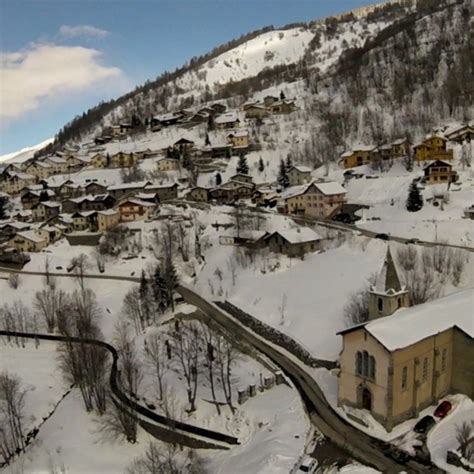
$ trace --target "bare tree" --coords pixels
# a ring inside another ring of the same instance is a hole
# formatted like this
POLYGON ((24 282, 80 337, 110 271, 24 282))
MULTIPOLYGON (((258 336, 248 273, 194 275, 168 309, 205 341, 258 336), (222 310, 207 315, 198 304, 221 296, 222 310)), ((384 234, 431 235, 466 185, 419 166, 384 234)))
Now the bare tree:
POLYGON ((144 304, 142 298, 140 294, 140 289, 137 287, 131 289, 125 296, 123 304, 122 312, 125 317, 133 324, 137 335, 142 333, 146 326, 146 315, 144 309, 144 304))
POLYGON ((221 387, 223 391, 228 405, 234 414, 235 410, 232 400, 232 388, 233 378, 232 373, 233 367, 237 361, 238 353, 236 349, 232 343, 226 339, 222 335, 218 334, 216 337, 216 364, 219 370, 221 387))
POLYGON ((215 379, 216 353, 216 337, 214 331, 208 326, 204 323, 201 323, 201 329, 200 333, 205 347, 205 357, 207 369, 207 378, 210 385, 212 397, 218 414, 219 416, 221 413, 219 402, 217 400, 215 386, 216 382, 215 379))
POLYGON ((11 274, 10 272, 8 279, 8 283, 9 287, 15 290, 18 289, 18 288, 20 284, 20 277, 18 273, 16 273, 12 272, 11 274))
POLYGON ((132 464, 126 470, 126 474, 205 474, 207 470, 202 459, 198 457, 194 450, 173 444, 169 443, 160 446, 156 443, 150 443, 144 455, 134 460, 132 464))
POLYGON ((148 365, 152 368, 155 375, 158 387, 159 399, 163 400, 163 378, 168 368, 167 359, 167 351, 164 336, 158 333, 154 333, 146 339, 145 354, 145 358, 148 365))
POLYGON ((179 251, 181 255, 183 262, 187 262, 189 259, 190 240, 189 235, 185 227, 181 222, 177 226, 175 233, 179 251))
POLYGON ((181 322, 172 334, 173 343, 172 350, 177 360, 177 367, 180 373, 184 378, 186 382, 186 386, 188 401, 190 405, 189 411, 196 411, 196 402, 199 374, 199 366, 198 362, 199 356, 199 326, 193 322, 185 323, 181 322))
POLYGON ((45 282, 46 286, 43 290, 36 292, 33 304, 35 309, 45 322, 48 332, 54 332, 57 324, 57 314, 67 303, 67 294, 62 290, 56 289, 55 285, 51 286, 48 283, 46 279, 45 282))
POLYGON ((376 274, 369 275, 368 281, 365 286, 350 295, 346 304, 343 310, 345 320, 347 325, 350 326, 366 322, 369 318, 369 289, 375 284, 376 274))
POLYGON ((74 274, 75 274, 78 280, 81 290, 84 291, 85 289, 85 276, 86 272, 89 267, 88 256, 83 253, 78 256, 72 259, 70 265, 74 274))
POLYGON ((44 279, 45 285, 51 288, 52 289, 54 289, 56 285, 56 278, 50 275, 50 263, 49 256, 47 256, 45 260, 44 270, 45 276, 44 274, 44 279))
POLYGON ((459 444, 459 450, 464 458, 469 461, 474 461, 474 422, 469 422, 465 421, 460 424, 456 426, 456 439, 459 444))
POLYGON ((0 455, 8 465, 10 458, 25 448, 25 442, 23 432, 23 426, 25 399, 26 391, 21 386, 21 382, 18 377, 8 374, 8 372, 4 372, 0 374, 0 455))

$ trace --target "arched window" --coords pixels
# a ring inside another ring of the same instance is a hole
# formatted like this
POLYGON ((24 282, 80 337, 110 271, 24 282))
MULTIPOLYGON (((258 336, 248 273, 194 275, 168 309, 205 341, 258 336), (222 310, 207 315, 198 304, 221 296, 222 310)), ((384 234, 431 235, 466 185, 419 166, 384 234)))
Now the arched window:
POLYGON ((383 300, 382 298, 378 298, 378 310, 381 311, 383 310, 383 300))
POLYGON ((368 376, 369 372, 369 356, 367 351, 363 351, 363 366, 362 375, 366 377, 368 376))
POLYGON ((399 309, 402 305, 402 301, 401 297, 398 297, 398 307, 399 309))
POLYGON ((360 351, 359 350, 356 354, 356 374, 361 375, 362 375, 362 355, 360 351))
POLYGON ((403 389, 407 388, 407 384, 408 374, 407 367, 405 366, 402 371, 402 378, 401 385, 402 389, 403 389))
POLYGON ((375 380, 375 373, 376 369, 375 364, 375 358, 372 356, 370 356, 369 363, 369 377, 374 380, 375 380))

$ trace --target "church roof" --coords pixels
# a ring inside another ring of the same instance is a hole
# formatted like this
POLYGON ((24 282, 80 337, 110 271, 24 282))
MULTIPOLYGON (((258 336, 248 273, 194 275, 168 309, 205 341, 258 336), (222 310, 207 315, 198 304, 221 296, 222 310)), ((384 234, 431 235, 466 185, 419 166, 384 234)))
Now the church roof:
POLYGON ((402 286, 399 278, 397 270, 390 251, 390 247, 388 247, 386 256, 382 268, 377 276, 375 284, 372 288, 372 291, 383 294, 393 293, 397 293, 405 290, 402 286))

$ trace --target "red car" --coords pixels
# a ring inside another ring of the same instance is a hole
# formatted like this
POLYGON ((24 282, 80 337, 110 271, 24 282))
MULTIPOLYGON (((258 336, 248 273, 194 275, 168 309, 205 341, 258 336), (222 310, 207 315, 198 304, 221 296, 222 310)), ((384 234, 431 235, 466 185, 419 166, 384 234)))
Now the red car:
POLYGON ((443 401, 435 410, 433 415, 439 418, 444 418, 450 411, 452 407, 452 404, 448 401, 443 401))

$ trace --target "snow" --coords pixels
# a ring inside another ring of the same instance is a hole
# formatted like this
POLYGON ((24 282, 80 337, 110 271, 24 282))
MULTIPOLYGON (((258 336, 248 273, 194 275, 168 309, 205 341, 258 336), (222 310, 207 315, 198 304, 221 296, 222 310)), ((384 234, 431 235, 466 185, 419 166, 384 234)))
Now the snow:
POLYGON ((347 193, 346 189, 342 187, 339 183, 335 182, 324 182, 326 183, 319 182, 315 182, 314 185, 325 195, 334 195, 345 194, 347 193))
POLYGON ((19 232, 15 235, 17 236, 36 243, 44 242, 46 240, 38 236, 34 231, 30 231, 25 231, 19 232))
POLYGON ((318 233, 311 229, 303 227, 303 228, 283 230, 276 232, 279 234, 285 239, 292 244, 297 243, 308 242, 317 240, 321 240, 322 238, 318 233))
POLYGON ((392 351, 403 348, 423 339, 456 326, 470 336, 474 337, 474 321, 473 317, 474 299, 474 289, 466 289, 427 303, 407 308, 400 308, 394 315, 372 321, 365 325, 365 329, 384 346, 387 350, 392 351), (405 329, 409 327, 409 332, 405 329))
POLYGON ((36 145, 29 147, 24 148, 18 151, 6 154, 0 156, 0 162, 22 163, 33 157, 34 153, 48 145, 54 141, 54 138, 50 138, 36 145))

